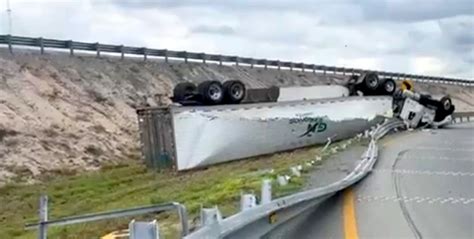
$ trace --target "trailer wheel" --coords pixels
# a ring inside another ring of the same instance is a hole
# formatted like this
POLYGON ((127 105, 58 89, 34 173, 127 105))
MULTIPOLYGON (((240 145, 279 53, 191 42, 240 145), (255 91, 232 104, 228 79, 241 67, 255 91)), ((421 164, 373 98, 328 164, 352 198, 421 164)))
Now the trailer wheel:
POLYGON ((187 100, 193 97, 197 94, 197 89, 196 85, 190 82, 181 82, 176 85, 173 90, 173 96, 172 100, 179 103, 179 102, 187 100))
POLYGON ((364 78, 365 87, 370 91, 373 91, 377 89, 380 83, 380 81, 378 76, 376 73, 370 72, 371 73, 367 73, 364 78))
POLYGON ((244 84, 240 81, 236 80, 230 80, 232 81, 227 81, 223 84, 225 101, 227 103, 233 104, 237 104, 241 102, 245 97, 246 93, 246 88, 244 84))
POLYGON ((198 91, 201 97, 202 103, 210 105, 220 104, 223 100, 224 97, 224 93, 222 85, 219 81, 204 81, 198 85, 198 91))
POLYGON ((383 83, 382 83, 384 95, 393 95, 396 89, 396 84, 394 80, 390 78, 386 78, 388 79, 385 79, 383 83))
POLYGON ((452 105, 452 102, 450 98, 451 97, 445 96, 441 98, 440 102, 444 111, 448 111, 450 110, 452 105))

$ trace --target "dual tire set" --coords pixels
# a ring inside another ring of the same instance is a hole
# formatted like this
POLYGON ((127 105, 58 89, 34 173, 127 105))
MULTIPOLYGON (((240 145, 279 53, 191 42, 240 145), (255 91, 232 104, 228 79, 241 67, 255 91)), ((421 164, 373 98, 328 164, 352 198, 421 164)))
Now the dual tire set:
POLYGON ((185 105, 208 105, 231 104, 238 104, 245 98, 246 92, 246 87, 241 81, 235 80, 231 80, 223 83, 216 81, 206 81, 202 82, 197 85, 191 82, 183 82, 176 85, 173 94, 172 101, 185 105))
POLYGON ((351 79, 350 88, 352 95, 357 95, 357 92, 361 92, 364 95, 393 95, 397 88, 396 82, 390 78, 380 79, 377 74, 373 73, 368 73, 362 76, 355 76, 351 79))

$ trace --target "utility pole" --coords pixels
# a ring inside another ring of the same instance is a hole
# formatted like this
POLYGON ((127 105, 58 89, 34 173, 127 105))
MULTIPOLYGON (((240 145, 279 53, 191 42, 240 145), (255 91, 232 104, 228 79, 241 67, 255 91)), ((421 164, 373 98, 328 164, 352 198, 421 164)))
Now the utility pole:
POLYGON ((8 28, 8 34, 11 35, 12 33, 12 18, 11 13, 12 11, 10 5, 10 0, 6 0, 6 4, 7 8, 6 10, 7 14, 8 28))

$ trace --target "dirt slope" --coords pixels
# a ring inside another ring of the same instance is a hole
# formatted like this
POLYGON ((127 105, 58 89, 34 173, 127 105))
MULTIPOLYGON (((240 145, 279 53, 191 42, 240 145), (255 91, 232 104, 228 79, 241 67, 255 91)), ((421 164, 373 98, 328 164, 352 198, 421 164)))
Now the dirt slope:
MULTIPOLYGON (((177 63, 167 64, 161 61, 130 59, 122 61, 114 57, 104 57, 100 59, 90 56, 79 56, 71 57, 62 53, 54 53, 41 56, 35 52, 25 51, 10 55, 4 49, 0 49, 0 185, 8 180, 30 180, 48 172, 73 173, 82 170, 90 170, 99 168, 104 162, 111 163, 129 159, 137 159, 140 155, 135 111, 136 107, 142 105, 157 105, 159 95, 169 95, 174 84, 186 80, 194 81, 240 79, 251 87, 261 87, 273 85, 285 86, 325 84, 333 81, 335 77, 318 75, 309 72, 268 70, 255 68, 193 63, 177 63)), ((427 85, 422 89, 435 93, 449 93, 454 96, 459 109, 465 110, 474 109, 474 97, 473 88, 469 88, 427 85)))

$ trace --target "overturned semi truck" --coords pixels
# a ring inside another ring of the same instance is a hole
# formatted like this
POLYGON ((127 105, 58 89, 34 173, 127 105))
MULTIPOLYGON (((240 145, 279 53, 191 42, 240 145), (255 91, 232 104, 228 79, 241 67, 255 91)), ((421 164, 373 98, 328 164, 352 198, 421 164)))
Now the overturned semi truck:
POLYGON ((410 89, 397 89, 396 83, 391 79, 380 79, 372 72, 355 77, 351 77, 344 85, 326 85, 322 86, 260 89, 256 92, 249 90, 239 81, 226 82, 223 84, 212 81, 202 83, 197 86, 191 83, 181 83, 176 86, 173 98, 174 104, 165 107, 143 108, 137 110, 143 158, 150 167, 159 168, 172 168, 178 170, 187 170, 200 167, 303 147, 352 137, 382 122, 388 117, 399 117, 413 126, 417 120, 428 118, 429 114, 434 114, 431 121, 424 120, 423 122, 432 123, 442 118, 442 122, 454 110, 452 105, 446 110, 446 104, 431 98, 428 102, 424 97, 410 89), (413 107, 413 102, 417 103, 419 107, 413 107))

